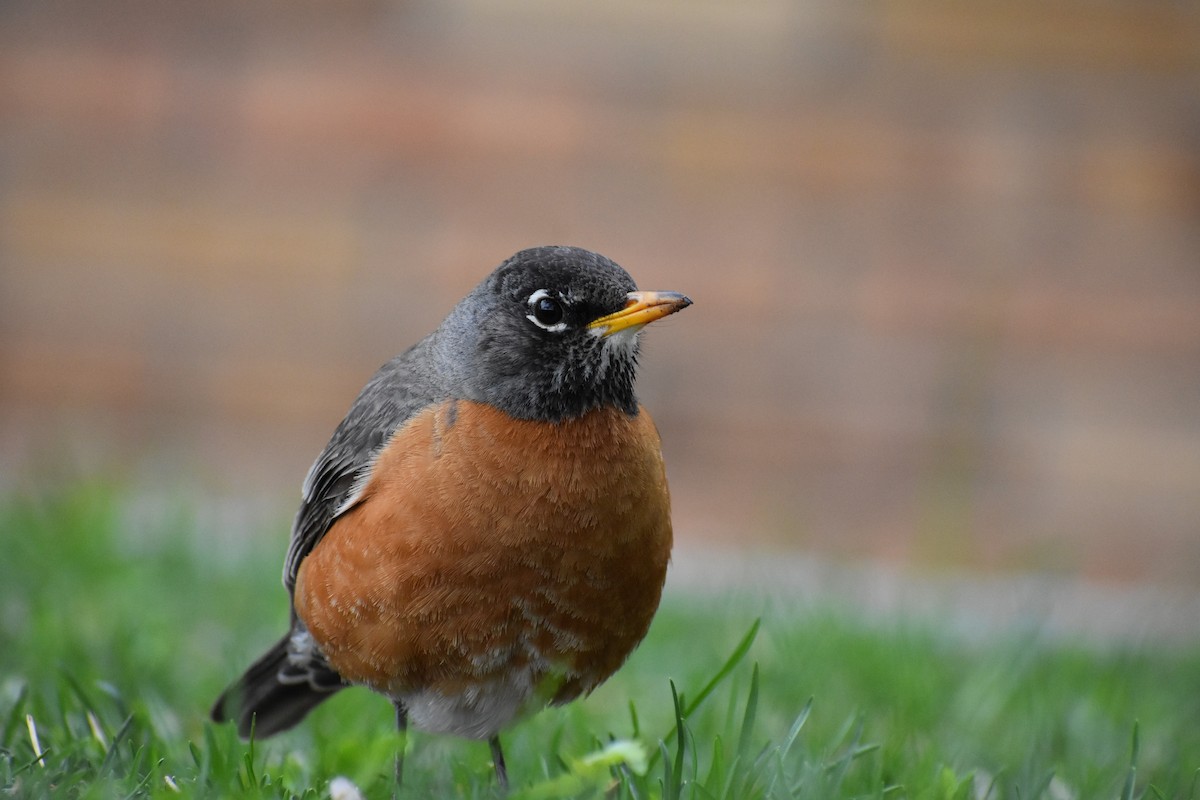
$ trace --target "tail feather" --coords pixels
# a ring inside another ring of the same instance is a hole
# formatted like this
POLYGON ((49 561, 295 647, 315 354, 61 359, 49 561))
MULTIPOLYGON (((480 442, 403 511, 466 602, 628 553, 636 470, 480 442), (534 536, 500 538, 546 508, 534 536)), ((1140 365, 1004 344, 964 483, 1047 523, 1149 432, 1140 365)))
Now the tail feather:
POLYGON ((285 636, 247 669, 244 675, 227 688, 216 701, 211 711, 211 718, 218 723, 234 719, 240 737, 249 738, 252 731, 255 739, 263 739, 293 727, 318 705, 345 686, 325 664, 313 664, 320 671, 315 674, 298 671, 288 658, 290 634, 285 636))

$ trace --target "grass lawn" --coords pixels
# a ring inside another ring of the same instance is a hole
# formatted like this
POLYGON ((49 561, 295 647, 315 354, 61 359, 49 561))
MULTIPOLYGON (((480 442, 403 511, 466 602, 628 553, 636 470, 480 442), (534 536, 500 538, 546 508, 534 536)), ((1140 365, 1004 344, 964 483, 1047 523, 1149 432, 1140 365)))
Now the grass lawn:
MULTIPOLYGON (((934 621, 874 622, 834 609, 737 598, 668 597, 646 641, 617 676, 586 700, 535 716, 503 736, 515 797, 716 798, 1047 798, 1200 798, 1200 643, 1168 648, 1092 648, 1021 632, 983 643, 942 634, 934 621)), ((196 536, 185 505, 156 519, 128 513, 119 491, 77 486, 46 497, 0 499, 0 797, 328 797, 330 780, 344 775, 368 797, 390 797, 391 756, 400 743, 389 704, 362 689, 342 692, 291 733, 251 746, 205 719, 217 692, 283 630, 287 612, 278 578, 286 519, 273 531, 229 531, 217 542, 196 536)), ((486 744, 416 733, 408 736, 405 797, 496 797, 486 744)))

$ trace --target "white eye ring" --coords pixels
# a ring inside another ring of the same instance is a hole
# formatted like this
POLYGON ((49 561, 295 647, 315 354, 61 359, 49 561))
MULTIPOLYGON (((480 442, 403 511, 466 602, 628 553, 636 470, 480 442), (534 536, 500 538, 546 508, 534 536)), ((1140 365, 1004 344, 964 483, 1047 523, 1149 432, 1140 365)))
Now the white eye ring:
POLYGON ((565 312, 563 301, 548 290, 544 289, 539 289, 530 296, 528 302, 531 312, 525 316, 537 326, 551 333, 560 333, 566 330, 565 312), (559 320, 549 324, 538 318, 537 311, 539 302, 547 299, 559 307, 559 320))

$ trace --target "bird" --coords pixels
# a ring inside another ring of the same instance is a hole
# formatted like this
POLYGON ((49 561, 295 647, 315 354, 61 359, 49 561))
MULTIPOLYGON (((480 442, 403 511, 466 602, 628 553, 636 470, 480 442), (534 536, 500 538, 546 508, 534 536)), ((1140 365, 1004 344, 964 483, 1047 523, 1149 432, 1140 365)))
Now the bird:
MULTIPOLYGON (((671 508, 660 434, 635 394, 640 331, 648 324, 688 307, 693 301, 678 292, 639 291, 626 269, 600 254, 576 247, 546 246, 522 250, 500 264, 459 302, 434 331, 382 366, 362 389, 304 479, 282 575, 290 600, 290 630, 223 692, 209 714, 216 723, 233 720, 241 737, 265 738, 296 726, 313 708, 347 686, 365 686, 393 702, 397 726, 488 742, 497 783, 505 791, 509 781, 498 734, 510 725, 550 705, 560 705, 589 693, 616 671, 645 636, 659 604, 672 546, 671 508)), ((403 746, 394 761, 397 788, 403 778, 403 746)))

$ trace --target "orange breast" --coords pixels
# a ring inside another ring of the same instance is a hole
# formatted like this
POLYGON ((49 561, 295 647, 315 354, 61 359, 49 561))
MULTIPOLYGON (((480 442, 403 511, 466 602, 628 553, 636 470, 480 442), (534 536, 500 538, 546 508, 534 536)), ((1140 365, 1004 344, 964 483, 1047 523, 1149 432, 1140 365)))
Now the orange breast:
POLYGON ((594 687, 614 672, 644 635, 659 601, 672 540, 667 487, 658 434, 646 411, 633 418, 617 410, 596 410, 578 419, 555 424, 513 420, 485 404, 460 401, 430 408, 410 420, 380 453, 360 503, 338 518, 299 569, 294 607, 333 666, 347 679, 396 696, 427 689, 450 695, 521 669, 558 680, 554 701, 564 701, 594 687))

